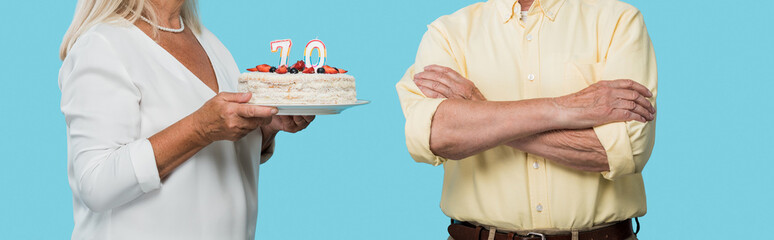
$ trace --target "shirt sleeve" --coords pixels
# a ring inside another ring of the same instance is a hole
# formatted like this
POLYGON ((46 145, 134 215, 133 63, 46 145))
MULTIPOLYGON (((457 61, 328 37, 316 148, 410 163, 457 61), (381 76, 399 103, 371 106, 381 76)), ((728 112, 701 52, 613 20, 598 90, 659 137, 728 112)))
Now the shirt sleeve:
MULTIPOLYGON (((601 75, 602 79, 608 80, 621 79, 631 79, 645 86, 653 93, 653 97, 649 99, 656 108, 657 80, 657 73, 655 53, 644 23, 643 17, 639 11, 633 9, 623 13, 618 20, 606 58, 604 68, 601 75)), ((619 177, 641 172, 648 161, 654 145, 656 119, 646 123, 634 121, 612 123, 594 127, 594 130, 607 153, 610 170, 602 173, 606 179, 613 180, 619 177)))
POLYGON ((159 188, 161 183, 152 146, 146 138, 141 137, 140 126, 140 107, 141 93, 131 80, 115 49, 103 36, 93 33, 87 33, 80 38, 63 63, 59 77, 59 83, 62 94, 61 99, 61 109, 65 117, 68 132, 68 169, 72 183, 74 194, 92 211, 99 212, 116 208, 144 194, 159 188))
POLYGON ((448 159, 435 155, 430 149, 430 133, 432 120, 437 108, 444 99, 430 98, 426 97, 416 85, 413 81, 413 76, 417 73, 422 72, 424 67, 430 65, 435 64, 451 68, 464 76, 465 74, 456 60, 455 53, 459 53, 459 51, 454 51, 448 40, 439 27, 431 24, 423 37, 418 50, 415 62, 406 72, 402 78, 396 85, 397 91, 406 121, 405 128, 406 143, 409 153, 415 161, 431 164, 436 166, 444 163, 448 159))

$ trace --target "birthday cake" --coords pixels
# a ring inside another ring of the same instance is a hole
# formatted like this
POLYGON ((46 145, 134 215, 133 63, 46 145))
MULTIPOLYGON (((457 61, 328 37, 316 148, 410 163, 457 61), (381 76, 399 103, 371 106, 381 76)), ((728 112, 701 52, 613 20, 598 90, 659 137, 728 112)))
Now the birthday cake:
POLYGON ((265 64, 250 69, 239 77, 238 91, 243 92, 252 92, 252 97, 248 103, 252 104, 350 104, 356 102, 355 78, 347 74, 346 70, 336 68, 325 65, 317 68, 305 66, 304 61, 299 61, 291 67, 283 65, 278 68, 265 64))

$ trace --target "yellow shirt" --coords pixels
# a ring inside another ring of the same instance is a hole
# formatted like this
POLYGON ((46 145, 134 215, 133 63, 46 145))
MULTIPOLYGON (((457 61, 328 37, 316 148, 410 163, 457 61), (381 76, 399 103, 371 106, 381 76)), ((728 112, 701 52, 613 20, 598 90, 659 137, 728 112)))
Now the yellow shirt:
POLYGON ((577 171, 507 146, 499 146, 463 160, 448 160, 433 154, 429 148, 431 121, 437 107, 444 99, 432 99, 425 97, 413 82, 413 76, 429 64, 438 64, 452 68, 475 83, 489 101, 510 101, 566 95, 580 90, 599 80, 631 79, 644 85, 655 94, 651 100, 654 105, 657 86, 657 75, 655 55, 641 13, 630 5, 614 0, 535 0, 524 22, 519 20, 520 5, 513 0, 491 0, 468 6, 450 15, 440 17, 430 25, 420 44, 415 63, 396 86, 406 119, 405 133, 408 150, 415 161, 444 166, 445 171, 441 207, 444 213, 451 218, 506 230, 554 229, 560 230, 581 229, 643 215, 646 211, 646 200, 641 172, 651 153, 654 144, 655 122, 619 122, 598 126, 594 129, 607 153, 610 171, 601 173, 577 171))

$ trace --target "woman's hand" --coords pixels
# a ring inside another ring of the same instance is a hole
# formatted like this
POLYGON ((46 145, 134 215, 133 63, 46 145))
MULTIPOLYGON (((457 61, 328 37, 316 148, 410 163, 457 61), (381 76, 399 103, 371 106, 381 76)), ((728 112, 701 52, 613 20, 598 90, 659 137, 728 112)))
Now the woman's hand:
POLYGON ((486 101, 486 99, 473 82, 460 75, 460 74, 450 68, 437 65, 430 65, 424 68, 424 71, 414 75, 414 82, 427 97, 434 98, 462 99, 469 100, 486 101))
POLYGON ((269 133, 276 133, 280 131, 284 131, 292 133, 295 133, 304 129, 315 119, 315 116, 296 116, 282 115, 284 116, 274 115, 272 119, 271 123, 262 127, 262 131, 269 133))
POLYGON ((197 124, 197 131, 201 139, 205 145, 218 140, 224 140, 237 141, 252 131, 262 126, 267 125, 272 122, 272 117, 278 112, 277 108, 261 106, 240 104, 248 102, 251 97, 251 93, 232 93, 222 92, 217 95, 208 101, 198 110, 191 115, 197 124))
POLYGON ((304 116, 276 115, 273 116, 270 124, 261 127, 262 135, 263 147, 262 152, 264 152, 272 145, 271 143, 274 139, 276 135, 279 131, 284 131, 292 133, 295 133, 304 129, 314 120, 315 116, 304 116))

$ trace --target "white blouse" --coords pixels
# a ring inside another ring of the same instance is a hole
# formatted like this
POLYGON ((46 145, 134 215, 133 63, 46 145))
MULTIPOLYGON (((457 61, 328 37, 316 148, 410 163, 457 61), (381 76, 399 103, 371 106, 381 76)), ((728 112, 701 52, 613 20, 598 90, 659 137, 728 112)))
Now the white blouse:
MULTIPOLYGON (((170 54, 134 25, 123 23, 103 24, 94 27, 80 37, 64 61, 59 74, 59 85, 62 93, 61 108, 66 118, 68 142, 68 179, 72 190, 75 227, 72 236, 75 239, 253 239, 257 214, 257 187, 259 164, 268 159, 272 150, 261 153, 261 133, 258 129, 237 142, 219 141, 210 144, 177 168, 162 182, 159 177, 153 150, 148 138, 195 111, 216 94, 170 54)), ((230 53, 212 33, 205 29, 196 36, 209 57, 215 72, 220 91, 235 93, 239 71, 230 53)))

